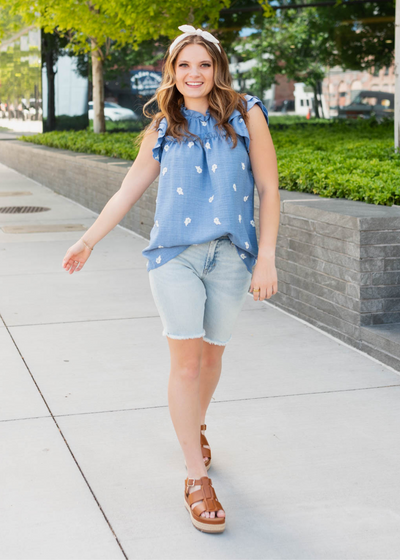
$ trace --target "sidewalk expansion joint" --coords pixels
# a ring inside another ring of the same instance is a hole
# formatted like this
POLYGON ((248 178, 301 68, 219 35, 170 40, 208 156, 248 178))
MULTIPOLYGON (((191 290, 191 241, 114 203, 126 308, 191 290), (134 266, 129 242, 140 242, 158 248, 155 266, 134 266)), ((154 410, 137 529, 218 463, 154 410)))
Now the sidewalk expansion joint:
POLYGON ((1 314, 0 313, 0 318, 4 325, 15 347, 40 395, 52 419, 58 430, 78 469, 95 501, 112 533, 124 557, 128 560, 128 558, 110 522, 85 475, 76 458, 70 446, 49 406, 25 359, 22 355, 20 350, 1 314))
MULTIPOLYGON (((271 395, 252 397, 212 400, 210 404, 229 403, 244 401, 285 398, 290 397, 316 395, 321 395, 333 393, 343 393, 359 391, 364 391, 376 389, 380 389, 400 387, 400 384, 389 385, 346 389, 341 389, 289 394, 271 395)), ((168 408, 168 404, 163 405, 159 405, 139 407, 93 411, 82 412, 63 414, 54 414, 55 418, 89 415, 117 413, 139 411, 164 408, 168 408)))

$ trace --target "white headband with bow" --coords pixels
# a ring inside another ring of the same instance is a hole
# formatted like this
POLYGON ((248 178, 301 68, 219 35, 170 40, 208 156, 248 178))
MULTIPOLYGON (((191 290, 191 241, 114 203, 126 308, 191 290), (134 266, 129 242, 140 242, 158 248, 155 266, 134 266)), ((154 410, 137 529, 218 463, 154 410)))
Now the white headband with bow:
POLYGON ((169 52, 171 54, 176 45, 189 35, 198 35, 202 36, 205 40, 215 43, 220 53, 221 49, 217 43, 220 41, 213 36, 213 35, 206 31, 201 29, 200 28, 196 30, 193 26, 187 25, 182 25, 177 28, 183 32, 183 34, 177 37, 170 46, 169 52))

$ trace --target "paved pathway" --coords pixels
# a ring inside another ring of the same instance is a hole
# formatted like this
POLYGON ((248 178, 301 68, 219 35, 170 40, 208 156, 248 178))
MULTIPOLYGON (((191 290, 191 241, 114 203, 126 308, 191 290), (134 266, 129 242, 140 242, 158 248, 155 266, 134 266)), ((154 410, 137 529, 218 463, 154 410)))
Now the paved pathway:
POLYGON ((1 560, 178 559, 398 560, 400 556, 400 378, 397 372, 265 302, 254 302, 250 294, 224 355, 223 373, 207 418, 209 440, 213 450, 213 465, 209 472, 227 515, 227 529, 223 535, 206 535, 193 528, 183 504, 183 487, 186 470, 167 407, 169 360, 168 346, 149 286, 145 260, 141 253, 148 241, 118 226, 97 245, 83 271, 69 276, 60 265, 67 249, 82 232, 5 233, 10 226, 92 225, 96 214, 7 168, 0 165, 0 195, 17 191, 32 194, 0 196, 0 206, 29 205, 50 207, 50 211, 37 214, 0 214, 0 369, 0 478, 1 560))

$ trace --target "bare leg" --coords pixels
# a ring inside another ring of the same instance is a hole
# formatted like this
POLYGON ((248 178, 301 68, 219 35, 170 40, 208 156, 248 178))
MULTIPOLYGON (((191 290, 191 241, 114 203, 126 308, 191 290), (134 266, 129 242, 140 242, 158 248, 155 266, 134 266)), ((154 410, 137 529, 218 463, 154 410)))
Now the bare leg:
MULTIPOLYGON (((171 418, 186 461, 188 477, 198 479, 207 475, 201 450, 199 428, 201 423, 200 394, 200 377, 203 343, 203 338, 180 340, 167 337, 170 349, 171 367, 168 389, 168 399, 171 418)), ((202 517, 215 517, 215 513, 203 512, 202 517)), ((221 510, 217 512, 217 517, 224 517, 225 513, 221 510)), ((201 487, 195 486, 189 490, 195 491, 201 487)), ((192 506, 193 507, 199 502, 195 502, 192 506)))
POLYGON ((226 346, 211 344, 203 340, 203 345, 200 376, 200 416, 201 424, 205 424, 205 418, 207 410, 220 378, 222 367, 222 356, 226 346))

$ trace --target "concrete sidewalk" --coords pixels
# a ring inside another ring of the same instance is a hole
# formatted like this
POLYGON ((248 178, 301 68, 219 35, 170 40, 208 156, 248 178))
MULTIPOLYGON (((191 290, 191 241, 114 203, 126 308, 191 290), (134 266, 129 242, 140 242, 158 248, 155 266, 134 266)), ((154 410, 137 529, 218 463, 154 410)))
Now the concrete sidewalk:
POLYGON ((33 214, 0 214, 0 346, 1 350, 0 423, 2 449, 0 467, 0 560, 179 559, 398 560, 400 556, 400 378, 397 372, 265 302, 254 302, 250 294, 238 319, 232 339, 224 354, 222 377, 209 410, 207 432, 214 457, 209 474, 227 514, 227 530, 221 535, 206 535, 194 529, 182 502, 186 468, 168 411, 167 392, 170 352, 150 290, 146 261, 140 253, 149 241, 118 226, 97 245, 82 272, 70 275, 60 266, 66 250, 84 231, 5 233, 7 226, 56 225, 89 227, 97 217, 94 213, 7 168, 0 165, 0 206, 26 205, 49 207, 50 211, 33 214), (13 191, 32 193, 18 196, 13 191))

